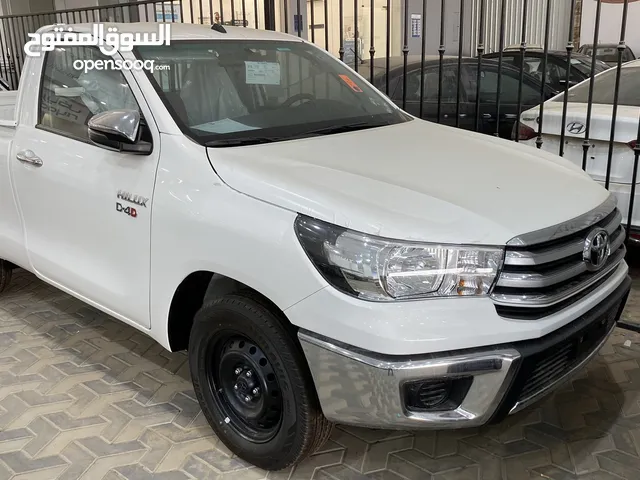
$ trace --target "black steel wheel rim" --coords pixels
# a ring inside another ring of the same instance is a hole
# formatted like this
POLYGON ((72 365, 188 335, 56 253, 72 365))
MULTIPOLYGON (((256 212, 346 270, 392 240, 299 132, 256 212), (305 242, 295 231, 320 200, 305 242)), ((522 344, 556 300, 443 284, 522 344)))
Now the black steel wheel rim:
POLYGON ((225 332, 218 335, 207 352, 206 365, 214 400, 223 417, 223 421, 238 434, 244 438, 255 443, 266 443, 277 435, 282 423, 283 410, 282 393, 276 376, 270 362, 260 347, 254 341, 243 335, 235 332, 225 332))

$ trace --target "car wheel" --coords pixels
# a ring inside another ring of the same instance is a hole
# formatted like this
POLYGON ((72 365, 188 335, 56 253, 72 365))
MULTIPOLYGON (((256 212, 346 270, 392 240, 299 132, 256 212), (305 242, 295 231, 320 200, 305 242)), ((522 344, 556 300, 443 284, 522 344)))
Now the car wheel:
POLYGON ((294 330, 282 315, 258 297, 249 292, 223 296, 203 306, 196 315, 190 337, 189 358, 191 374, 196 395, 206 418, 218 437, 230 450, 241 458, 265 470, 279 470, 297 463, 315 451, 325 443, 331 432, 332 425, 322 414, 312 378, 294 330))
POLYGON ((4 260, 0 260, 0 292, 4 291, 10 283, 12 275, 12 265, 8 262, 4 260))

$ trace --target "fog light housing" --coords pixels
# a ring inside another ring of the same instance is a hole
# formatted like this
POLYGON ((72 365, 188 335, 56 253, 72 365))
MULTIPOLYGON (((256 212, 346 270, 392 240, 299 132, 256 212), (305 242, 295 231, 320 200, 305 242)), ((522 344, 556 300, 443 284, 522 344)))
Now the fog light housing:
POLYGON ((473 377, 469 376, 462 377, 419 380, 405 383, 403 387, 405 408, 409 411, 416 412, 433 412, 454 410, 459 407, 466 396, 473 382, 473 377))

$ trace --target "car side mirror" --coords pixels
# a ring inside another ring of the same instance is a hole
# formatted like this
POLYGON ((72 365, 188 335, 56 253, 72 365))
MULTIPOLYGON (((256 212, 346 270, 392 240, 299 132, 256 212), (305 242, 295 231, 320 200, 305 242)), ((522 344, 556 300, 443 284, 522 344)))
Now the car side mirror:
POLYGON ((96 145, 109 150, 119 152, 140 155, 148 155, 152 153, 153 147, 152 143, 143 139, 143 130, 147 127, 144 124, 139 112, 135 110, 126 110, 111 110, 96 115, 91 118, 88 123, 88 129, 89 139, 96 145))

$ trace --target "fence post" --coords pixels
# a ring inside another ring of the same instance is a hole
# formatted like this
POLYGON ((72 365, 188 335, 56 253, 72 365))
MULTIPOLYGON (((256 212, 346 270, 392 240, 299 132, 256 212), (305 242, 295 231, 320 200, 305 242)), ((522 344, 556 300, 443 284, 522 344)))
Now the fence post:
POLYGON ((275 0, 264 0, 264 7, 265 29, 268 30, 276 30, 275 7, 275 0))

